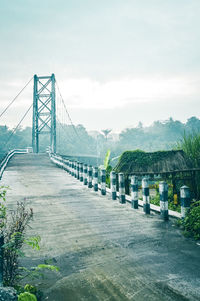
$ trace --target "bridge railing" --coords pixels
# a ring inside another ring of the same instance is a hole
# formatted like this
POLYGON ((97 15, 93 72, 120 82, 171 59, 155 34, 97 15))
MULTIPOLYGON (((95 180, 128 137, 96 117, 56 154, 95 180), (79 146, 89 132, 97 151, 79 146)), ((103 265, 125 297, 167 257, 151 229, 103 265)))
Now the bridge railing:
POLYGON ((138 194, 138 177, 133 175, 131 178, 131 183, 130 187, 131 191, 131 195, 125 194, 125 178, 123 173, 116 174, 113 170, 110 174, 109 180, 110 184, 110 189, 106 184, 106 172, 104 168, 98 169, 98 167, 93 167, 90 165, 85 164, 73 160, 65 159, 59 155, 51 153, 49 155, 52 162, 61 168, 65 170, 89 188, 93 188, 95 192, 96 191, 100 190, 102 195, 106 195, 108 193, 114 201, 118 198, 120 203, 123 204, 127 202, 131 203, 132 209, 138 209, 138 205, 142 207, 145 214, 150 214, 151 210, 159 213, 164 220, 168 220, 168 216, 179 218, 184 218, 186 214, 190 207, 190 192, 188 186, 182 186, 180 190, 181 202, 181 213, 174 211, 168 209, 168 184, 163 181, 159 183, 160 207, 150 203, 149 186, 149 181, 147 177, 142 178, 142 200, 139 199, 138 194))
POLYGON ((1 162, 0 165, 0 180, 1 180, 3 173, 10 159, 16 154, 27 153, 27 149, 16 149, 9 151, 5 156, 1 162))

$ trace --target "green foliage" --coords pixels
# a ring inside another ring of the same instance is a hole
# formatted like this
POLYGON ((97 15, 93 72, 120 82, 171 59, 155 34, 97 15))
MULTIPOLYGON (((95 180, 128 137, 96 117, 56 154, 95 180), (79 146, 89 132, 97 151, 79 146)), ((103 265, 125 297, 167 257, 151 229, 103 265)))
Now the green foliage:
POLYGON ((33 248, 33 249, 40 250, 40 247, 39 242, 41 241, 41 237, 39 236, 33 236, 35 237, 30 237, 24 240, 24 244, 25 243, 33 248))
MULTIPOLYGON (((31 267, 30 269, 23 267, 19 267, 20 273, 18 278, 20 281, 26 278, 27 279, 33 280, 35 279, 44 278, 44 271, 47 270, 51 271, 52 272, 58 272, 59 270, 60 269, 56 266, 49 264, 40 264, 35 267, 31 267)), ((34 293, 34 291, 31 292, 34 293)))
POLYGON ((185 153, 188 159, 193 167, 199 167, 200 165, 200 133, 192 133, 186 134, 185 132, 182 139, 179 143, 178 141, 178 148, 182 149, 185 153))
POLYGON ((104 165, 105 169, 107 169, 109 164, 110 159, 110 155, 111 151, 109 150, 108 149, 104 160, 104 165))
POLYGON ((17 285, 14 287, 17 291, 18 297, 18 299, 20 295, 20 299, 21 298, 25 296, 29 296, 28 294, 24 294, 24 293, 28 293, 31 294, 36 297, 36 300, 41 300, 43 294, 42 293, 40 290, 38 290, 36 286, 28 284, 27 283, 24 287, 19 285, 17 285))
POLYGON ((29 284, 26 284, 24 288, 19 284, 21 280, 28 277, 31 279, 40 277, 44 277, 43 271, 46 270, 54 271, 58 272, 59 268, 53 265, 49 264, 40 264, 37 266, 30 269, 23 267, 19 267, 19 257, 26 256, 21 250, 24 244, 36 250, 40 250, 40 246, 39 244, 41 240, 40 236, 36 236, 25 238, 25 232, 29 223, 33 216, 33 209, 27 210, 24 203, 25 202, 18 202, 16 209, 11 211, 11 216, 7 219, 7 213, 5 204, 6 200, 6 195, 7 187, 0 187, 0 217, 1 233, 4 237, 3 254, 3 280, 4 286, 13 286, 17 290, 19 295, 17 300, 26 301, 33 301, 37 300, 36 294, 40 300, 41 292, 37 291, 36 287, 29 284))
POLYGON ((104 167, 106 171, 106 183, 109 187, 110 185, 110 173, 112 170, 112 166, 110 164, 110 157, 111 151, 109 150, 108 149, 104 160, 104 164, 103 168, 104 167))
POLYGON ((47 264, 39 264, 36 269, 39 270, 47 269, 51 271, 55 271, 58 272, 59 270, 60 269, 56 266, 47 264))
POLYGON ((187 236, 191 236, 192 237, 196 240, 199 240, 200 238, 200 201, 199 201, 197 202, 196 202, 192 205, 190 210, 186 216, 184 220, 180 221, 180 223, 184 230, 184 234, 187 236))
POLYGON ((21 293, 18 297, 18 301, 37 301, 37 300, 36 296, 28 292, 23 292, 25 293, 21 293))
POLYGON ((35 286, 28 284, 27 283, 24 287, 25 292, 30 292, 28 293, 36 294, 37 290, 35 286))
POLYGON ((57 152, 64 155, 73 155, 71 156, 79 155, 77 156, 84 155, 96 155, 96 139, 91 136, 88 133, 84 126, 80 124, 76 126, 69 125, 57 123, 57 152))
MULTIPOLYGON (((198 132, 194 131, 194 132, 188 134, 184 133, 182 140, 177 143, 178 148, 184 149, 183 150, 192 168, 199 168, 200 166, 200 132, 198 132)), ((200 195, 200 172, 196 172, 196 177, 195 181, 197 184, 197 193, 196 198, 199 199, 200 195)))
POLYGON ((116 167, 115 166, 115 171, 118 172, 123 172, 128 174, 133 172, 133 170, 137 169, 137 171, 152 171, 153 169, 153 165, 156 164, 161 161, 171 160, 171 159, 176 153, 181 151, 160 151, 148 153, 145 152, 140 150, 137 150, 133 151, 126 151, 122 154, 116 167))
MULTIPOLYGON (((173 197, 173 189, 171 185, 169 183, 168 198, 168 209, 174 211, 181 212, 181 208, 180 204, 174 204, 173 197)), ((158 183, 156 183, 153 188, 157 189, 156 190, 156 195, 152 198, 150 198, 150 203, 155 205, 160 206, 160 197, 158 187, 158 183)))
POLYGON ((3 275, 4 285, 9 286, 14 286, 16 282, 19 275, 19 257, 24 255, 21 249, 24 243, 25 237, 24 239, 25 232, 29 223, 33 216, 33 212, 32 209, 28 210, 26 208, 24 202, 18 202, 16 209, 11 212, 9 219, 5 218, 5 222, 2 231, 4 237, 3 254, 4 258, 3 263, 3 275))
POLYGON ((0 235, 3 235, 3 232, 2 234, 5 225, 6 217, 6 213, 7 213, 5 204, 6 198, 6 194, 8 187, 2 186, 0 186, 0 235))

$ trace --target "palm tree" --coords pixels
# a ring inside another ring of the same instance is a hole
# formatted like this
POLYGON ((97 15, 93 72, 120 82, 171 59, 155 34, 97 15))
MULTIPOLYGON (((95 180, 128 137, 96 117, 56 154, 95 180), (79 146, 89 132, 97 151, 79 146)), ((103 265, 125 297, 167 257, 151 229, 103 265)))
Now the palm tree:
POLYGON ((107 142, 107 137, 112 130, 113 129, 103 129, 105 130, 101 130, 101 131, 104 135, 106 139, 107 142))

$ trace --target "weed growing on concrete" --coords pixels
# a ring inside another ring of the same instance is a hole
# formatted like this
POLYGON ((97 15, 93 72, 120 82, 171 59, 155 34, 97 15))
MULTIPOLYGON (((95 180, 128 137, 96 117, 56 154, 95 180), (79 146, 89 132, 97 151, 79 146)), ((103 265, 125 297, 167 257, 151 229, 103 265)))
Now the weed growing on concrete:
MULTIPOLYGON (((19 273, 19 257, 24 255, 21 250, 23 245, 27 241, 25 238, 25 232, 33 216, 33 212, 32 209, 27 210, 25 206, 24 202, 17 202, 17 208, 11 212, 9 218, 5 217, 5 223, 3 229, 4 242, 3 249, 3 280, 5 286, 14 286, 17 281, 19 273)), ((37 240, 36 247, 38 243, 38 237, 37 240)))
POLYGON ((44 276, 43 275, 43 270, 47 269, 53 271, 58 271, 58 267, 48 264, 40 264, 36 267, 29 269, 19 266, 19 258, 25 256, 22 250, 23 245, 25 244, 36 250, 40 250, 40 236, 28 237, 24 237, 28 226, 33 217, 33 209, 27 209, 24 202, 18 202, 15 210, 12 210, 10 214, 8 214, 5 203, 6 201, 6 197, 7 187, 0 187, 0 230, 1 244, 0 248, 1 252, 1 261, 3 273, 3 282, 4 286, 11 286, 17 289, 19 295, 17 300, 26 301, 33 301, 37 300, 36 295, 40 296, 40 292, 37 291, 37 288, 27 283, 23 288, 20 284, 19 286, 20 281, 26 278, 32 279, 44 276))

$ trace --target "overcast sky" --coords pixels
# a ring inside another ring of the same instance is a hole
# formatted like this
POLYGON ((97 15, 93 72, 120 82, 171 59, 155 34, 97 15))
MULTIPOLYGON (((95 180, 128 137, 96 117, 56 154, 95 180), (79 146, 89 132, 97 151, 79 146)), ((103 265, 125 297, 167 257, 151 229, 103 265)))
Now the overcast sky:
MULTIPOLYGON (((155 120, 164 120, 170 117, 185 122, 190 116, 200 116, 200 0, 66 0, 0 0, 0 113, 33 75, 48 75, 55 73, 62 94, 70 114, 75 124, 82 124, 88 129, 95 129, 112 128, 115 132, 129 126, 136 126, 140 120, 145 125, 149 125, 155 120)), ((32 99, 32 84, 20 98, 16 101, 14 106, 0 120, 0 124, 16 125, 31 103, 32 99)), ((31 125, 31 113, 25 120, 24 125, 31 125)))

